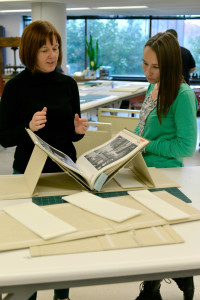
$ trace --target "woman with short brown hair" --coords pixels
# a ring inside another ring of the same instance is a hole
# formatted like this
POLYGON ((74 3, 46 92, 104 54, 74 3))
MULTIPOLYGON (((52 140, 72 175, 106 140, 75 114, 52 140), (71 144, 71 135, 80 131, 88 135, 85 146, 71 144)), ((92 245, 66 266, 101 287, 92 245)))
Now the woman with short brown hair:
POLYGON ((53 42, 53 38, 54 36, 59 46, 58 63, 58 65, 61 65, 62 61, 62 43, 61 36, 53 25, 46 21, 41 21, 39 20, 32 23, 31 23, 25 28, 22 36, 20 42, 19 54, 21 62, 30 70, 34 73, 36 70, 36 62, 37 54, 40 48, 41 48, 46 42, 47 37, 52 45, 53 42))
MULTIPOLYGON (((74 79, 57 71, 57 65, 61 65, 62 60, 61 41, 61 37, 53 25, 46 21, 35 21, 27 26, 22 34, 20 47, 19 51, 21 60, 25 67, 27 68, 6 83, 0 103, 0 144, 6 147, 16 146, 13 165, 13 174, 20 174, 24 173, 34 147, 35 146, 24 128, 28 128, 34 132, 37 131, 37 135, 46 142, 55 148, 66 154, 75 162, 76 160, 76 150, 73 143, 83 138, 87 128, 88 119, 81 119, 79 93, 77 85, 74 79)), ((47 159, 43 172, 48 173, 61 172, 60 167, 50 159, 47 159)), ((69 289, 55 290, 55 299, 68 299, 69 289)), ((29 299, 33 300, 36 299, 36 293, 29 299)))

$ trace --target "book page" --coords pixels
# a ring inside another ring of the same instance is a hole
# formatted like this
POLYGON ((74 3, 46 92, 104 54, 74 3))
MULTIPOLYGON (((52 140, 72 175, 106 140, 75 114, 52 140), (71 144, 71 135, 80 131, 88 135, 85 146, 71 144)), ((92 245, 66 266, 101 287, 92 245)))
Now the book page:
POLYGON ((93 186, 95 181, 99 174, 103 173, 103 172, 109 175, 117 169, 118 169, 125 164, 149 143, 149 141, 144 139, 130 131, 126 129, 120 131, 117 135, 107 142, 102 145, 95 148, 85 153, 79 157, 76 164, 80 170, 87 170, 87 177, 90 183, 91 187, 93 186), (113 170, 110 172, 108 171, 113 170))

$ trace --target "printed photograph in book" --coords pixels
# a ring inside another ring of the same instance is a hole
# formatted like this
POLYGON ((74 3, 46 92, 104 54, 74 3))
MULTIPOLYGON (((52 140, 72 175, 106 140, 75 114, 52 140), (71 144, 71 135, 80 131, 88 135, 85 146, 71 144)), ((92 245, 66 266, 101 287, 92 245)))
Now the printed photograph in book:
POLYGON ((62 152, 51 146, 45 142, 38 136, 37 137, 37 138, 41 145, 47 150, 54 155, 60 160, 64 163, 78 171, 80 171, 77 167, 75 163, 72 161, 70 157, 62 152))
POLYGON ((109 164, 114 162, 125 156, 137 147, 137 145, 131 142, 125 138, 121 136, 117 136, 114 140, 107 145, 96 150, 84 156, 97 170, 101 170, 101 169, 109 164))

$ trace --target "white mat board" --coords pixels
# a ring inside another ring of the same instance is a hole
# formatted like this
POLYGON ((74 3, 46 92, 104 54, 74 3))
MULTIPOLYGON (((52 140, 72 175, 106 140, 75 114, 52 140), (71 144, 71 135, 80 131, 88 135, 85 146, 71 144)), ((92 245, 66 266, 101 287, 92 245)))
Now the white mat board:
POLYGON ((82 192, 72 195, 63 197, 63 199, 76 206, 83 209, 100 216, 117 222, 122 222, 132 217, 139 215, 141 211, 117 204, 106 199, 97 196, 87 192, 82 192))
POLYGON ((32 203, 24 203, 10 206, 3 208, 4 211, 19 222, 38 235, 44 239, 44 240, 60 236, 64 234, 75 232, 76 228, 56 217, 51 214, 35 204, 31 202, 32 203))
POLYGON ((169 221, 178 220, 189 218, 188 214, 175 207, 158 197, 154 194, 151 192, 147 190, 143 190, 141 191, 129 191, 128 194, 130 195, 136 200, 165 219, 169 221))

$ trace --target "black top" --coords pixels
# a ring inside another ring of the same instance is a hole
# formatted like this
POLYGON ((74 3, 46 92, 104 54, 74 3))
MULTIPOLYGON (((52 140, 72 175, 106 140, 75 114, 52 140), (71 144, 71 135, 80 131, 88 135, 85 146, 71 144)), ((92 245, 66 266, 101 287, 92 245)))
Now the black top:
MULTIPOLYGON (((74 162, 76 159, 76 152, 72 142, 80 140, 83 136, 75 134, 74 121, 74 116, 77 112, 80 116, 80 104, 78 88, 74 79, 58 72, 56 70, 50 73, 36 73, 34 76, 29 69, 26 69, 6 83, 0 103, 0 144, 5 147, 17 146, 15 151, 13 167, 18 172, 24 172, 32 152, 34 145, 27 133, 24 127, 29 128, 29 124, 35 112, 40 111, 47 106, 47 122, 45 127, 35 132, 39 136, 47 143, 70 156, 74 162)), ((49 158, 45 165, 43 172, 61 172, 62 170, 49 158)))
POLYGON ((182 62, 182 73, 186 82, 189 83, 189 78, 190 76, 189 71, 190 69, 195 67, 195 62, 193 57, 190 51, 187 49, 183 47, 179 47, 181 48, 182 62))

